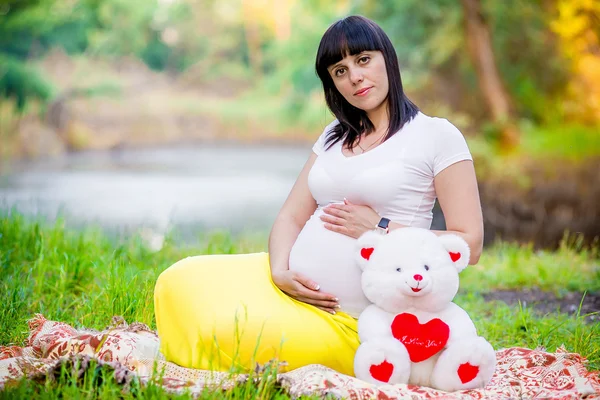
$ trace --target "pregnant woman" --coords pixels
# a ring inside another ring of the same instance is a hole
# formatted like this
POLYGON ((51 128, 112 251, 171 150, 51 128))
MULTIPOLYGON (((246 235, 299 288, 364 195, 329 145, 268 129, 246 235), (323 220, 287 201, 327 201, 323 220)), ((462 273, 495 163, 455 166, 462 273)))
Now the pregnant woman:
POLYGON ((355 240, 365 231, 376 229, 383 233, 410 226, 430 229, 434 202, 438 199, 445 216, 447 231, 433 231, 440 235, 449 232, 462 236, 471 248, 471 264, 476 263, 481 252, 483 237, 482 215, 473 163, 467 144, 459 130, 446 120, 425 115, 404 95, 396 53, 387 35, 372 21, 360 16, 350 16, 335 23, 325 32, 317 52, 316 69, 323 85, 327 105, 336 118, 323 131, 274 223, 269 240, 269 253, 188 257, 165 270, 158 279, 155 291, 155 314, 162 352, 168 360, 186 367, 219 370, 247 370, 273 359, 285 362, 284 371, 310 364, 321 364, 352 376, 354 354, 359 344, 356 319, 368 303, 361 290, 359 269, 353 258, 355 240))

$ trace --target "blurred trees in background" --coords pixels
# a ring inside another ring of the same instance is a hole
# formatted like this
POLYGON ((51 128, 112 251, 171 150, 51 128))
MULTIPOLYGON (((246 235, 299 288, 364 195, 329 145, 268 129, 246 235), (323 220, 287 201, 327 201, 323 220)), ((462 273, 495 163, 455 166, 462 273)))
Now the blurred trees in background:
POLYGON ((318 0, 0 0, 0 169, 5 155, 31 157, 82 149, 107 149, 197 139, 259 140, 277 138, 313 140, 331 120, 314 67, 319 40, 332 21, 355 13, 374 19, 388 33, 397 51, 406 92, 426 114, 448 118, 466 134, 476 163, 488 241, 497 236, 548 245, 558 244, 565 230, 583 233, 589 238, 600 235, 600 176, 597 169, 600 152, 600 2, 596 0, 361 0, 322 1, 318 0))
POLYGON ((54 47, 61 47, 69 54, 111 60, 136 57, 153 69, 174 75, 187 74, 199 83, 239 81, 259 95, 278 98, 291 124, 302 122, 293 118, 307 117, 306 109, 323 107, 319 82, 314 72, 314 59, 319 40, 328 25, 338 18, 355 13, 362 14, 380 23, 396 46, 407 90, 426 111, 442 109, 462 117, 466 126, 475 123, 491 135, 502 133, 498 126, 506 119, 524 119, 539 125, 561 123, 569 120, 594 125, 600 123, 600 3, 593 0, 462 0, 440 0, 425 2, 417 0, 348 0, 332 2, 308 0, 0 0, 0 95, 13 99, 21 111, 29 99, 51 100, 55 94, 41 71, 36 71, 28 65, 54 47), (486 60, 477 57, 485 54, 494 56, 486 60))

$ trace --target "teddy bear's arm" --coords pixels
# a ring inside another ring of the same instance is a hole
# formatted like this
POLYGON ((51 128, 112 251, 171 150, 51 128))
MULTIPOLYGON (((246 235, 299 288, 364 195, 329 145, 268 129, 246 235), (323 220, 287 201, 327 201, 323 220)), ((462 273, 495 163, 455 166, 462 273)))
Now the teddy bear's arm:
POLYGON ((372 304, 365 309, 360 315, 358 321, 358 331, 361 342, 364 342, 375 337, 387 336, 391 336, 391 322, 393 319, 393 315, 381 309, 377 306, 372 304))

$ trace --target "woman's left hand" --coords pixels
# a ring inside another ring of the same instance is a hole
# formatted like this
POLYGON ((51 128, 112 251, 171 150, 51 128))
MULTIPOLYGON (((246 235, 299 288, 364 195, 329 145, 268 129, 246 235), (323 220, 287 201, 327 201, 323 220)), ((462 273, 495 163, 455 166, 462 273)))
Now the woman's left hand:
POLYGON ((325 223, 325 228, 329 230, 343 234, 356 239, 360 237, 365 231, 373 230, 380 220, 380 216, 371 207, 363 205, 357 205, 350 202, 344 198, 344 204, 331 204, 323 208, 325 214, 320 217, 325 223))

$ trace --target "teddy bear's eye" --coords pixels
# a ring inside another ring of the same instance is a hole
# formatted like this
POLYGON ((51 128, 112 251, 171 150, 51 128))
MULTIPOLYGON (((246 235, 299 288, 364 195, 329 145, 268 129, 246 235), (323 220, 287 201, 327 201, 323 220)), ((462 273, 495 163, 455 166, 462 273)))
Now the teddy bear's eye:
POLYGON ((428 267, 430 266, 425 265, 424 268, 427 272, 430 268, 428 267))
POLYGON ((401 272, 401 268, 397 268, 396 270, 397 272, 401 272))

